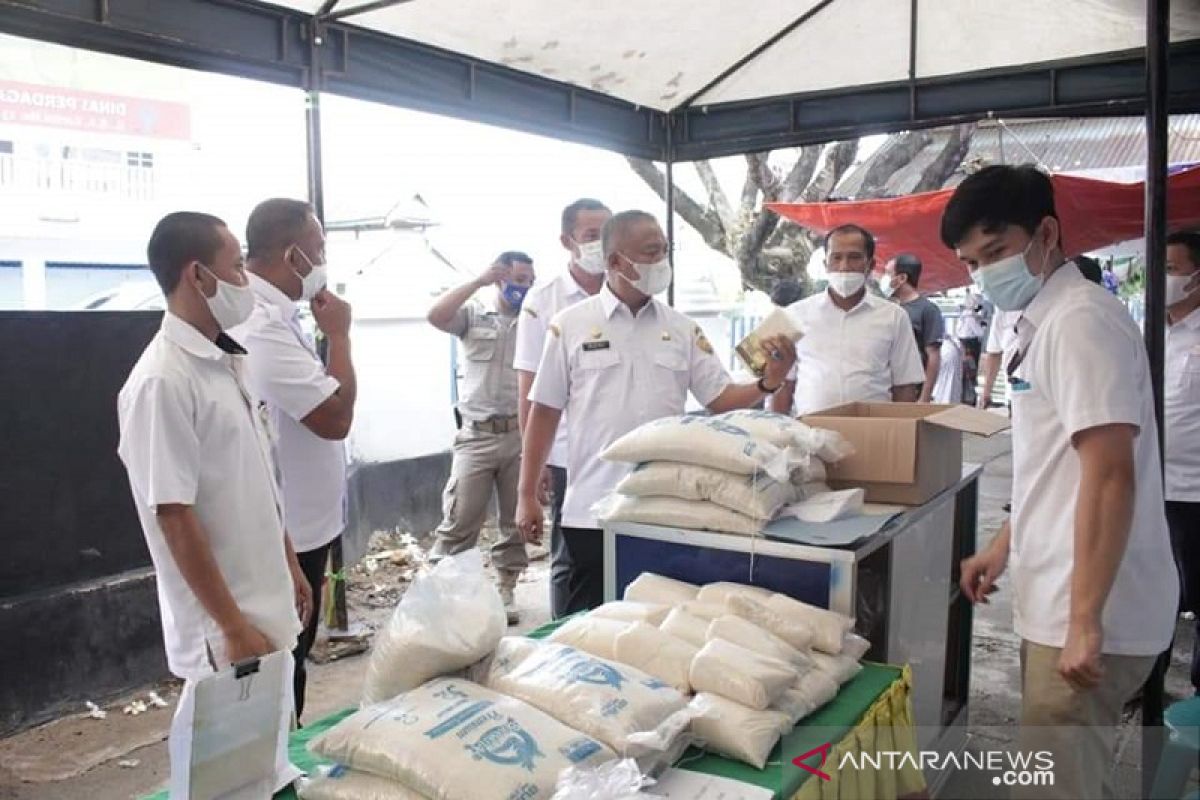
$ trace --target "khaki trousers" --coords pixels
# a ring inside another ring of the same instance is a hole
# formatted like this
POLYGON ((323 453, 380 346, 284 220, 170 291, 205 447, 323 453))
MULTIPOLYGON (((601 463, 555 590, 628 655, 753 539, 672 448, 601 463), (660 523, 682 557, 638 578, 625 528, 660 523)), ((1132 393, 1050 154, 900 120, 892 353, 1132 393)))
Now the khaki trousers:
POLYGON ((1102 656, 1104 676, 1100 685, 1084 692, 1076 689, 1058 674, 1057 665, 1062 650, 1023 640, 1021 646, 1022 709, 1018 746, 1021 753, 1048 751, 1053 755, 1054 786, 1033 786, 1013 789, 1013 798, 1077 798, 1081 800, 1099 799, 1113 794, 1109 778, 1114 764, 1116 735, 1125 703, 1134 696, 1147 679, 1156 661, 1156 656, 1102 656))
POLYGON ((464 552, 476 546, 480 530, 485 522, 493 494, 498 498, 499 537, 491 549, 492 564, 501 583, 512 584, 529 563, 524 543, 515 523, 521 449, 520 433, 516 430, 500 433, 475 430, 466 423, 455 436, 451 474, 443 493, 443 519, 436 531, 436 539, 431 555, 435 559, 464 552))

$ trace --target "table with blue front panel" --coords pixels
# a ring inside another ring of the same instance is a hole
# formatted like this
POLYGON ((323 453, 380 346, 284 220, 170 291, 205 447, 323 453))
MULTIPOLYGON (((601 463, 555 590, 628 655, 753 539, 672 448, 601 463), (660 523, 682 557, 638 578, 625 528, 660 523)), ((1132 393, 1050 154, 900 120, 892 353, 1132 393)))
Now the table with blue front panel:
POLYGON ((625 587, 642 572, 652 572, 697 584, 732 581, 764 587, 856 618, 856 631, 872 642, 866 660, 913 667, 913 699, 919 747, 947 752, 965 745, 970 669, 972 613, 958 586, 960 561, 975 551, 979 465, 965 464, 961 480, 922 505, 906 509, 871 537, 846 547, 820 547, 751 537, 630 523, 611 523, 604 531, 606 600, 619 599, 625 587))

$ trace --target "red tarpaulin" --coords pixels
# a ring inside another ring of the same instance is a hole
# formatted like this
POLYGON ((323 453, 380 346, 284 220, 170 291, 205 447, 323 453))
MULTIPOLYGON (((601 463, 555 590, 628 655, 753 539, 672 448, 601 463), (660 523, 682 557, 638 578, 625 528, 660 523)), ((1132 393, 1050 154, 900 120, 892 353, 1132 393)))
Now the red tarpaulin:
MULTIPOLYGON (((929 294, 971 283, 968 273, 953 251, 942 245, 939 234, 942 212, 953 190, 944 190, 888 199, 819 203, 773 203, 766 206, 787 219, 822 234, 849 222, 870 230, 876 238, 878 268, 899 253, 912 252, 924 262, 920 289, 929 294)), ((1064 242, 1068 257, 1097 250, 1120 242, 1141 238, 1144 230, 1144 183, 1116 183, 1064 175, 1052 175, 1057 213, 1062 224, 1064 242)), ((1200 226, 1200 166, 1171 175, 1168 180, 1168 223, 1171 230, 1200 226)))

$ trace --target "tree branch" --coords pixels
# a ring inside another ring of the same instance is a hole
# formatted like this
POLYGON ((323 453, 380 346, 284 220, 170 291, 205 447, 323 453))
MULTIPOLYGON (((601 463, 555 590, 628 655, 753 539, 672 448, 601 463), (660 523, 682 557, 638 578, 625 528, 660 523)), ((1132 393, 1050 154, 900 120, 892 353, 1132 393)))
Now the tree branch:
POLYGON ((912 162, 916 157, 931 141, 930 135, 923 131, 907 131, 888 140, 871 162, 857 196, 858 199, 883 197, 887 192, 888 181, 899 169, 912 162))
POLYGON ((736 223, 736 218, 725 193, 712 167, 711 163, 707 160, 693 161, 695 169, 710 200, 712 206, 721 221, 723 228, 727 231, 734 227, 736 223))
POLYGON ((913 192, 916 193, 934 191, 942 188, 953 174, 959 170, 970 148, 976 128, 975 122, 957 126, 952 130, 947 142, 934 160, 924 170, 913 192))
POLYGON ((754 161, 756 154, 746 154, 745 158, 747 167, 741 195, 740 210, 743 215, 748 216, 753 213, 757 203, 759 188, 757 181, 757 168, 754 161))
POLYGON ((853 164, 857 154, 859 143, 857 139, 834 143, 827 154, 822 170, 803 192, 801 199, 805 202, 816 202, 828 199, 845 174, 853 164))
POLYGON ((809 184, 816 170, 824 145, 811 145, 801 148, 797 161, 784 179, 777 199, 786 202, 794 201, 809 184))
MULTIPOLYGON (((726 232, 718 215, 701 205, 676 185, 673 194, 675 210, 683 220, 698 232, 709 247, 725 255, 734 257, 726 240, 726 232)), ((635 173, 665 202, 666 198, 666 181, 665 174, 649 160, 627 157, 627 161, 635 173)))

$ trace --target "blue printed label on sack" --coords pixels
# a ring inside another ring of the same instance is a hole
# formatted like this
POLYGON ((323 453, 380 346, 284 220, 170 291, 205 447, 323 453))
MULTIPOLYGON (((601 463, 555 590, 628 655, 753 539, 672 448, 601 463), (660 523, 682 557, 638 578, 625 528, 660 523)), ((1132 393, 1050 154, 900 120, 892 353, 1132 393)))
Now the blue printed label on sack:
POLYGON ((623 687, 624 677, 618 670, 609 665, 589 660, 581 660, 571 665, 568 670, 564 673, 564 677, 568 682, 610 686, 619 690, 623 687))
POLYGON ((462 726, 469 720, 494 705, 491 701, 479 701, 457 711, 434 727, 425 732, 425 736, 431 739, 438 739, 462 726))
POLYGON ((642 682, 642 685, 651 690, 654 691, 674 688, 669 684, 659 679, 655 678, 651 678, 642 682))
POLYGON ((541 790, 536 784, 524 783, 515 788, 504 800, 533 800, 539 796, 541 790))
POLYGON ((576 764, 586 760, 597 753, 601 751, 601 745, 597 742, 591 739, 584 737, 567 742, 558 752, 570 762, 576 764))
POLYGON ((516 765, 532 772, 537 758, 546 756, 539 749, 535 740, 517 721, 510 718, 503 723, 486 730, 474 744, 468 744, 467 749, 476 760, 486 760, 498 765, 516 765))
POLYGON ((719 432, 737 436, 748 437, 750 433, 742 428, 736 426, 729 423, 711 419, 707 423, 710 428, 719 432))
POLYGON ((605 718, 617 717, 623 711, 629 707, 629 702, 622 698, 615 698, 604 704, 601 709, 601 716, 605 718))

